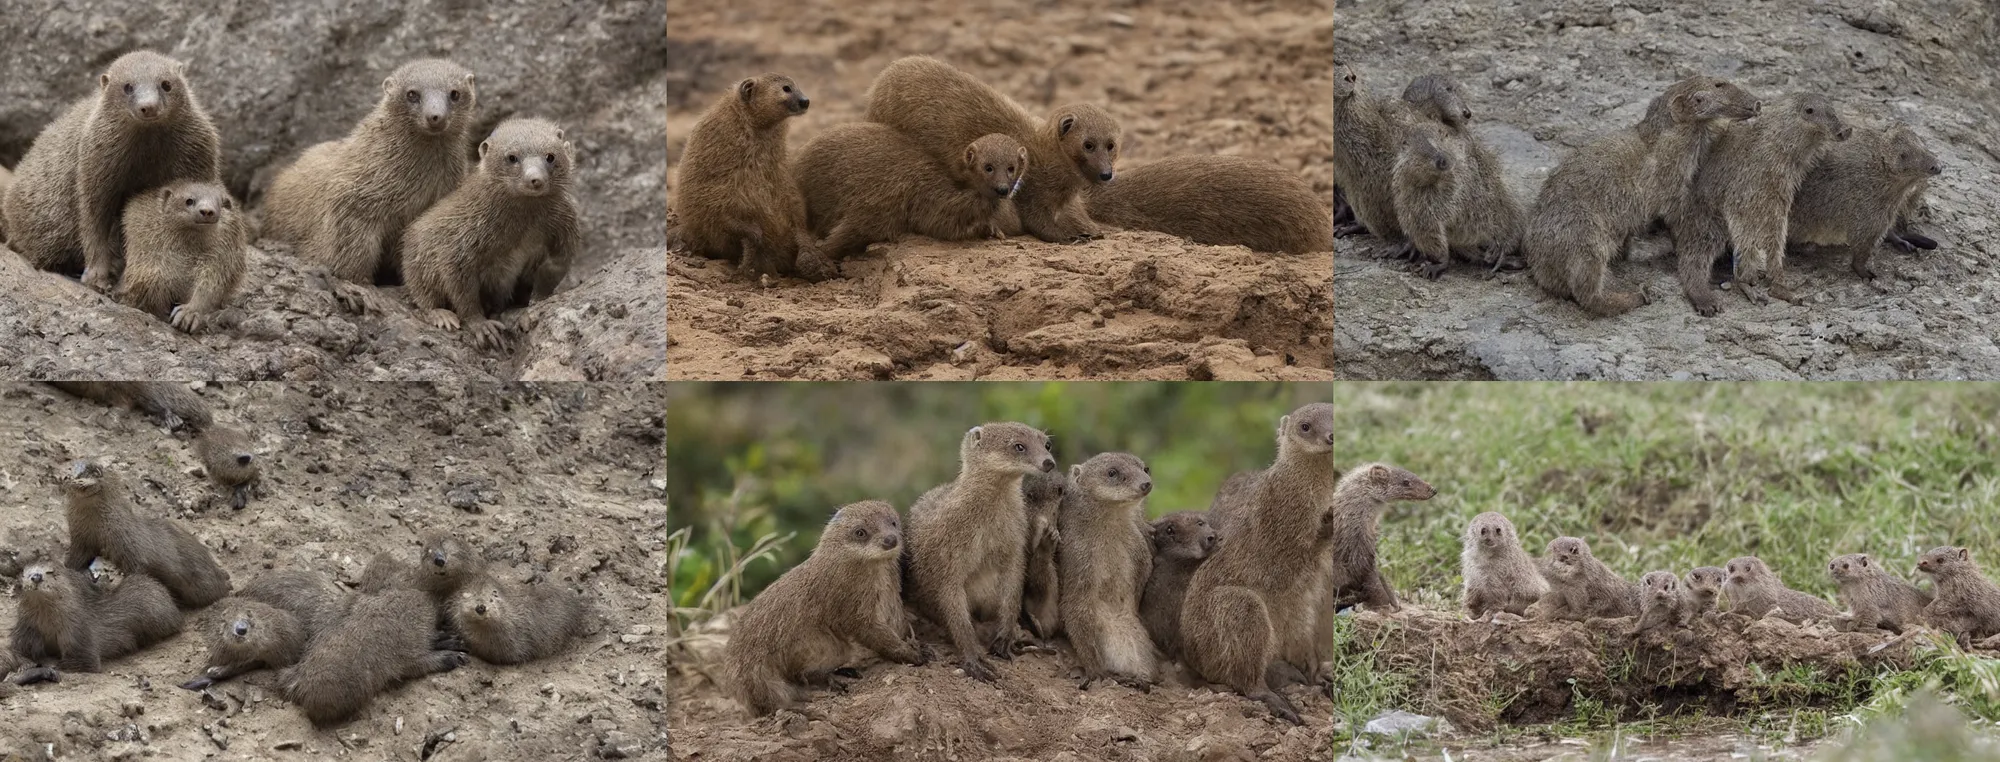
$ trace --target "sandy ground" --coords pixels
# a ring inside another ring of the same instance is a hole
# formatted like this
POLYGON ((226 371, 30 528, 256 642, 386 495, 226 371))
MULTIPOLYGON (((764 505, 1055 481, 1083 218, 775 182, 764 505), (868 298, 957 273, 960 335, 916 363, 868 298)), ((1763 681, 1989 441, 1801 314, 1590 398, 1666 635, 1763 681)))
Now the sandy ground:
MULTIPOLYGON (((0 386, 0 469, 0 562, 56 553, 64 541, 62 504, 53 474, 71 458, 100 458, 122 474, 141 511, 176 519, 204 542, 239 587, 267 568, 305 568, 351 583, 375 551, 414 547, 417 531, 443 527, 476 544, 497 567, 522 580, 534 576, 587 591, 602 618, 568 652, 537 663, 504 668, 478 662, 392 690, 348 724, 318 731, 273 691, 273 672, 257 672, 201 695, 174 687, 205 665, 206 612, 192 613, 182 634, 93 674, 65 673, 61 683, 29 686, 0 699, 0 759, 61 759, 490 759, 661 758, 667 686, 656 643, 664 623, 663 388, 641 385, 243 384, 200 389, 219 421, 252 431, 263 466, 263 494, 237 513, 203 479, 188 443, 141 415, 84 401, 35 383, 0 386)), ((0 629, 13 626, 12 601, 0 605, 0 629)))
MULTIPOLYGON (((924 379, 1101 378, 1170 380, 1328 377, 1331 325, 1330 254, 1264 256, 1238 247, 1207 247, 1156 233, 1122 232, 1083 245, 1056 245, 1018 236, 1002 242, 944 243, 918 238, 880 246, 844 264, 844 278, 814 285, 786 279, 766 288, 737 274, 733 265, 673 249, 668 262, 669 366, 676 379, 924 379)), ((803 6, 692 0, 675 4, 669 26, 668 186, 688 131, 714 98, 745 76, 772 70, 791 75, 813 101, 808 115, 792 120, 789 145, 794 152, 827 126, 861 119, 868 85, 885 64, 905 54, 931 54, 973 73, 1035 111, 1078 99, 1100 104, 1122 121, 1121 167, 1182 153, 1240 154, 1276 160, 1330 196, 1331 0, 1158 5, 1124 2, 1054 4, 1024 0, 950 6, 949 14, 919 2, 849 2, 803 6)))

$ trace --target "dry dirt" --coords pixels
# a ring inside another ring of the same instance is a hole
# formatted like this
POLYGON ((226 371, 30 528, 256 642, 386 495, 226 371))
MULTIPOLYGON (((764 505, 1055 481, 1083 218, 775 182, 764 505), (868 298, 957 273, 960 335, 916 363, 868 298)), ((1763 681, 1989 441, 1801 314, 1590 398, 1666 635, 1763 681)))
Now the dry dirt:
MULTIPOLYGON (((1001 242, 944 243, 918 238, 885 245, 843 264, 845 277, 816 285, 786 278, 767 288, 737 275, 733 265, 678 250, 669 251, 669 360, 675 379, 1308 379, 1329 377, 1332 255, 1268 256, 1236 247, 1208 247, 1156 233, 1120 232, 1083 245, 1055 245, 1020 236, 1001 242)), ((1159 5, 1136 2, 1053 3, 1024 0, 952 5, 949 14, 920 2, 853 2, 800 5, 693 0, 675 3, 669 28, 668 179, 690 128, 712 100, 741 78, 766 71, 787 72, 813 101, 809 113, 792 121, 789 144, 794 152, 825 127, 862 118, 868 84, 883 66, 902 55, 930 54, 965 69, 1035 110, 1080 99, 1103 105, 1124 124, 1120 161, 1125 167, 1180 153, 1242 154, 1277 160, 1331 197, 1331 0, 1159 5)))
MULTIPOLYGON (((551 384, 232 384, 199 389, 219 421, 252 431, 263 466, 262 495, 237 512, 203 480, 188 442, 135 412, 105 408, 37 384, 0 384, 0 539, 0 563, 51 554, 64 542, 63 504, 53 474, 69 459, 101 458, 122 475, 142 512, 174 518, 201 539, 239 587, 267 568, 305 568, 351 583, 369 557, 382 549, 413 549, 417 531, 439 526, 470 540, 501 568, 522 580, 534 576, 587 591, 602 617, 568 652, 527 666, 500 667, 478 662, 389 691, 349 724, 318 732, 273 690, 273 672, 254 673, 201 695, 174 687, 204 666, 208 611, 193 613, 182 634, 93 674, 64 673, 61 683, 33 685, 0 697, 0 759, 61 759, 497 759, 660 758, 665 742, 666 679, 658 646, 665 620, 663 442, 664 390, 656 385, 551 384)), ((0 629, 13 626, 12 602, 0 605, 0 629)))
POLYGON ((1990 260, 2000 251, 1991 210, 2000 204, 2000 97, 1992 73, 2000 63, 2000 13, 1986 0, 1778 0, 1749 4, 1719 0, 1545 0, 1502 2, 1341 2, 1336 10, 1336 49, 1377 93, 1396 93, 1414 76, 1436 71, 1452 74, 1466 91, 1477 129, 1498 152, 1515 195, 1527 204, 1562 155, 1604 131, 1637 122, 1648 100, 1679 77, 1697 72, 1731 79, 1764 99, 1790 92, 1817 92, 1832 98, 1850 125, 1909 122, 1946 166, 1929 190, 1930 214, 1917 227, 1942 243, 1938 250, 1904 255, 1886 247, 1875 256, 1876 280, 1863 283, 1834 252, 1800 251, 1787 259, 1803 303, 1754 306, 1735 293, 1722 293, 1723 314, 1709 319, 1694 314, 1674 280, 1671 246, 1663 235, 1638 239, 1629 262, 1612 263, 1613 283, 1646 289, 1653 303, 1618 318, 1591 320, 1571 302, 1546 296, 1522 271, 1487 280, 1475 267, 1459 266, 1430 282, 1372 257, 1389 246, 1367 235, 1337 242, 1335 352, 1340 375, 1355 378, 1584 379, 1860 379, 2000 377, 2000 346, 1993 341, 2000 314, 2000 281, 1990 260))

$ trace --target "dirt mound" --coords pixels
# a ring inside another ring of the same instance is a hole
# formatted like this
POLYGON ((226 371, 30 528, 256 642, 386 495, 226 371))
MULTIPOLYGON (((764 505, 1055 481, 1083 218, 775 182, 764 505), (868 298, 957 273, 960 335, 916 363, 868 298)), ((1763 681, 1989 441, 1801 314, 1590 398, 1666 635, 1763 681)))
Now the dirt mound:
MULTIPOLYGON (((101 674, 64 673, 62 683, 31 686, 0 700, 9 724, 0 757, 42 758, 47 744, 57 758, 196 758, 213 755, 267 758, 287 750, 387 759, 569 759, 581 753, 640 758, 664 745, 665 682, 656 640, 663 625, 663 389, 651 386, 354 384, 214 385, 200 390, 219 422, 250 431, 264 471, 260 495, 239 513, 202 478, 191 447, 135 412, 109 409, 33 383, 0 386, 0 477, 0 562, 53 555, 66 535, 54 473, 67 459, 100 457, 121 473, 141 512, 172 517, 203 541, 239 588, 267 568, 304 568, 351 583, 376 551, 413 549, 418 531, 442 527, 472 541, 506 574, 579 587, 591 596, 603 620, 563 655, 516 668, 473 664, 390 691, 347 725, 319 732, 275 692, 272 672, 254 673, 200 695, 173 687, 205 665, 202 631, 212 626, 213 608, 191 615, 182 634, 136 655, 108 663, 101 674)), ((14 606, 0 603, 0 629, 12 627, 14 606)))
POLYGON ((1749 12, 1725 1, 1607 4, 1599 0, 1557 0, 1539 4, 1359 3, 1338 8, 1337 50, 1377 93, 1395 93, 1420 73, 1449 72, 1464 86, 1478 131, 1498 152, 1516 197, 1528 203, 1562 155, 1608 129, 1637 122, 1648 100, 1677 78, 1695 72, 1732 79, 1765 99, 1789 92, 1819 92, 1834 100, 1845 120, 1858 127, 1908 121, 1946 167, 1930 184, 1928 218, 1917 227, 1943 244, 1938 250, 1910 255, 1887 250, 1876 256, 1878 279, 1862 282, 1836 252, 1797 251, 1787 265, 1803 304, 1755 306, 1731 291, 1721 294, 1722 315, 1702 319, 1687 304, 1676 281, 1670 242, 1663 236, 1638 239, 1629 261, 1613 262, 1613 282, 1644 286, 1653 303, 1618 318, 1591 320, 1572 303, 1547 296, 1522 272, 1488 280, 1466 265, 1433 283, 1372 258, 1390 246, 1367 235, 1337 242, 1335 348, 1340 374, 1357 378, 1652 379, 1668 378, 1849 379, 1992 377, 2000 374, 2000 348, 1993 343, 2000 283, 1991 264, 2000 227, 1986 212, 2000 204, 2000 152, 1988 127, 2000 114, 1991 78, 2000 13, 1979 0, 1779 2, 1749 12))

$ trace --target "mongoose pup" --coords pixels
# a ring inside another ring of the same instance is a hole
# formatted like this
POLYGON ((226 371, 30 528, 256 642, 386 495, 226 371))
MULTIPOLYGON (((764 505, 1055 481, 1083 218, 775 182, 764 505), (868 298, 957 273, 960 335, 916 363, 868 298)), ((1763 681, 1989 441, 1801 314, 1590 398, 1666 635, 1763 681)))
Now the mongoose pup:
POLYGON ((1448 230, 1452 254, 1461 259, 1495 266, 1520 265, 1516 253, 1527 217, 1504 181, 1504 170, 1494 152, 1468 128, 1473 113, 1465 105, 1458 83, 1441 74, 1427 74, 1414 79, 1400 97, 1412 106, 1418 116, 1444 126, 1451 135, 1459 140, 1465 160, 1458 173, 1464 183, 1448 230))
POLYGON ((1555 619, 1578 620, 1635 616, 1640 613, 1640 593, 1636 586, 1618 575, 1595 557, 1585 541, 1574 537, 1559 537, 1547 545, 1541 571, 1551 590, 1526 612, 1529 618, 1548 620, 1555 619))
POLYGON ((1146 530, 1144 500, 1153 487, 1149 468, 1138 457, 1124 453, 1103 453, 1071 468, 1061 507, 1062 542, 1060 546, 1061 603, 1064 626, 1087 683, 1107 677, 1131 687, 1144 687, 1154 680, 1158 657, 1139 612, 1141 596, 1151 569, 1152 553, 1146 530))
POLYGON ((1190 577, 1182 608, 1182 661, 1204 679, 1225 685, 1266 706, 1276 716, 1294 724, 1302 724, 1295 707, 1266 681, 1266 672, 1280 662, 1316 664, 1316 613, 1327 594, 1323 571, 1329 552, 1320 534, 1334 519, 1330 506, 1341 475, 1333 459, 1335 408, 1327 403, 1311 403, 1281 418, 1277 428, 1277 458, 1255 481, 1255 490, 1247 502, 1255 507, 1224 528, 1226 542, 1190 577))
POLYGON ((433 648, 438 608, 423 593, 412 590, 391 590, 360 596, 337 625, 313 639, 300 662, 284 671, 279 679, 283 694, 298 707, 315 726, 327 726, 348 720, 365 708, 374 696, 399 683, 426 675, 452 670, 468 662, 465 652, 433 648))
POLYGON ((827 681, 831 672, 850 662, 850 649, 859 644, 885 659, 921 666, 926 660, 922 650, 903 639, 906 626, 898 567, 902 536, 895 508, 882 501, 864 501, 841 507, 829 522, 809 558, 789 570, 738 611, 724 655, 723 685, 754 716, 793 706, 805 698, 802 683, 827 681))
POLYGON ((373 593, 391 589, 414 589, 427 593, 441 610, 450 604, 464 586, 485 574, 487 562, 476 549, 451 534, 438 530, 429 530, 420 537, 421 549, 414 559, 407 553, 378 553, 363 569, 359 586, 360 592, 373 593))
POLYGON ((450 616, 455 629, 472 655, 493 664, 517 664, 552 656, 564 650, 585 629, 587 605, 580 595, 552 583, 526 585, 488 576, 476 581, 460 592, 450 616))
POLYGON ((265 199, 265 235, 295 243, 301 259, 321 266, 346 283, 336 286, 335 294, 350 310, 365 311, 373 295, 363 287, 377 283, 379 273, 394 276, 400 272, 399 247, 406 226, 458 187, 468 170, 467 132, 475 124, 476 92, 474 73, 455 63, 437 59, 420 59, 402 65, 383 81, 382 94, 373 110, 343 138, 312 146, 274 179, 265 199))
POLYGON ((579 212, 573 195, 574 149, 561 128, 545 120, 515 118, 503 122, 478 147, 479 164, 456 188, 410 224, 402 242, 406 291, 439 330, 454 331, 464 326, 482 348, 497 349, 503 344, 503 326, 486 316, 512 305, 518 292, 529 291, 535 301, 548 297, 563 280, 580 245, 579 212))
POLYGON ((1392 191, 1393 164, 1403 145, 1406 131, 1415 118, 1414 109, 1402 101, 1373 93, 1361 82, 1358 74, 1350 64, 1335 59, 1335 95, 1333 160, 1335 178, 1358 225, 1382 240, 1399 240, 1404 236, 1398 222, 1392 191))
POLYGON ((85 285, 109 294, 117 282, 125 250, 120 219, 130 196, 181 178, 219 183, 220 137, 187 81, 185 63, 143 49, 118 57, 98 79, 98 92, 75 103, 43 131, 17 167, 15 182, 0 205, 6 219, 10 246, 39 268, 73 274, 81 269, 85 285))
POLYGON ((1727 576, 1722 592, 1729 597, 1732 612, 1755 618, 1771 615, 1796 623, 1803 623, 1809 620, 1831 620, 1837 613, 1830 604, 1820 598, 1787 588, 1779 577, 1756 556, 1732 558, 1724 567, 1727 576))
POLYGON ((1680 280, 1688 299, 1700 315, 1715 315, 1720 310, 1708 281, 1714 263, 1732 243, 1737 253, 1735 272, 1746 287, 1766 283, 1770 296, 1790 301, 1793 297, 1783 278, 1784 249, 1793 197, 1828 141, 1845 141, 1850 133, 1826 97, 1815 94, 1787 95, 1772 102, 1757 118, 1722 132, 1701 164, 1686 204, 1671 211, 1667 220, 1673 232, 1680 280))
POLYGON ((1504 515, 1496 512, 1485 512, 1474 517, 1465 530, 1461 560, 1463 583, 1462 600, 1469 614, 1475 618, 1502 612, 1521 616, 1550 589, 1520 541, 1516 529, 1504 515))
POLYGON ((1718 610, 1718 598, 1727 575, 1723 568, 1708 566, 1691 569, 1684 577, 1683 585, 1693 615, 1697 616, 1718 610))
POLYGON ((948 163, 978 137, 994 132, 1010 136, 1028 149, 1026 177, 1013 199, 1024 232, 1046 241, 1063 243, 1100 234, 1085 208, 1079 193, 1089 185, 1112 182, 1121 130, 1118 120, 1097 106, 1081 103, 1058 106, 1041 122, 1011 99, 968 74, 932 57, 909 55, 885 66, 869 88, 866 119, 901 131, 940 163, 948 163))
POLYGON ((1639 583, 1640 594, 1638 619, 1633 633, 1644 633, 1664 627, 1680 628, 1688 626, 1694 612, 1676 576, 1670 571, 1651 571, 1642 576, 1639 583))
POLYGON ((205 607, 230 593, 230 578, 198 539, 170 519, 139 516, 121 480, 96 462, 78 460, 65 469, 60 478, 65 495, 69 542, 65 567, 78 570, 87 569, 94 558, 103 557, 129 576, 148 575, 165 585, 179 604, 191 608, 205 607))
POLYGON ((1182 659, 1181 616, 1187 585, 1195 570, 1216 550, 1221 537, 1204 512, 1183 510, 1151 521, 1149 536, 1152 548, 1152 566, 1140 599, 1140 616, 1151 639, 1165 657, 1178 661, 1182 659))
POLYGON ((1029 519, 1022 603, 1022 620, 1038 637, 1046 640, 1061 634, 1060 581, 1058 570, 1058 550, 1060 543, 1060 507, 1067 485, 1067 476, 1060 471, 1037 471, 1027 475, 1022 482, 1023 497, 1029 519))
POLYGON ((1468 182, 1462 141, 1450 135, 1440 124, 1422 123, 1408 127, 1405 141, 1395 155, 1391 178, 1392 198, 1398 224, 1421 263, 1417 269, 1425 278, 1438 279, 1448 268, 1452 250, 1451 225, 1464 203, 1468 182))
POLYGON ((797 274, 810 280, 822 280, 838 272, 810 240, 805 200, 794 180, 786 146, 789 119, 805 113, 811 102, 789 77, 769 73, 743 80, 728 93, 718 98, 694 125, 683 148, 674 208, 681 222, 680 237, 693 252, 709 258, 739 259, 739 270, 746 274, 797 274))
POLYGON ((234 596, 218 604, 221 617, 208 633, 209 663, 201 674, 181 684, 183 689, 199 691, 252 670, 283 668, 299 662, 312 638, 330 630, 345 616, 352 600, 323 575, 299 569, 284 569, 261 573, 234 596))
POLYGON ((240 286, 246 267, 246 226, 232 197, 219 183, 183 180, 132 197, 123 210, 123 239, 126 244, 125 271, 114 295, 120 302, 170 322, 178 330, 197 333, 212 324, 216 314, 228 303, 240 286))
POLYGON ((1847 623, 1854 630, 1884 629, 1900 634, 1906 627, 1921 623, 1924 609, 1933 600, 1931 595, 1911 584, 1895 577, 1866 554, 1847 554, 1832 559, 1828 565, 1828 573, 1839 586, 1839 597, 1852 614, 1847 623))
POLYGON ((1653 220, 1683 205, 1709 147, 1727 122, 1755 117, 1761 106, 1753 96, 1731 83, 1697 75, 1677 82, 1650 103, 1647 115, 1639 124, 1602 137, 1565 156, 1542 186, 1522 240, 1522 252, 1536 283, 1549 294, 1574 300, 1593 317, 1609 317, 1623 314, 1645 302, 1642 292, 1613 290, 1608 282, 1610 261, 1622 251, 1630 236, 1647 228, 1653 220))
POLYGON ((1825 147, 1820 157, 1802 181, 1793 200, 1786 232, 1788 244, 1808 244, 1845 247, 1852 272, 1863 278, 1876 277, 1869 262, 1876 248, 1891 234, 1900 212, 1943 167, 1910 127, 1899 125, 1881 130, 1863 130, 1825 147))
POLYGON ((1934 582, 1934 599, 1924 608, 1924 621, 1931 626, 1952 634, 1962 648, 1974 642, 2000 633, 2000 587, 1986 578, 1966 548, 1945 546, 1928 551, 1919 558, 1917 570, 1930 576, 1934 582))
POLYGON ((1206 245, 1241 245, 1255 251, 1296 254, 1331 250, 1332 220, 1324 198, 1297 174, 1269 161, 1239 156, 1175 155, 1120 172, 1116 181, 1091 187, 1084 197, 1092 220, 1118 227, 1163 232, 1206 245))
MULTIPOLYGON (((1333 497, 1329 522, 1321 526, 1319 541, 1330 546, 1330 564, 1327 577, 1333 605, 1323 613, 1330 616, 1334 607, 1363 604, 1376 611, 1390 612, 1401 608, 1395 595, 1381 575, 1376 556, 1382 514, 1390 503, 1401 501, 1427 501, 1436 495, 1435 488, 1411 472, 1395 466, 1376 463, 1356 468, 1341 479, 1333 497)), ((1317 665, 1316 659, 1300 667, 1317 665)))
POLYGON ((1020 423, 990 423, 967 430, 960 443, 961 470, 956 480, 924 493, 909 511, 905 588, 907 600, 918 613, 946 630, 967 676, 989 682, 997 677, 981 653, 1010 659, 1018 633, 1028 520, 1021 487, 1026 474, 1056 470, 1047 434, 1020 423))
MULTIPOLYGON (((182 626, 182 615, 166 589, 158 581, 144 574, 129 573, 109 591, 102 591, 85 573, 40 562, 26 567, 20 577, 17 617, 12 633, 12 650, 27 661, 42 665, 53 662, 58 670, 100 672, 103 662, 134 652, 176 634, 182 626)), ((51 672, 33 672, 18 679, 24 682, 55 677, 51 672)))
POLYGON ((163 426, 171 430, 189 428, 198 432, 207 429, 213 422, 207 406, 186 384, 174 382, 113 381, 49 381, 50 385, 71 395, 91 400, 114 407, 127 408, 160 418, 163 426))
POLYGON ((251 438, 241 430, 224 425, 205 429, 194 441, 194 447, 209 480, 231 493, 231 508, 240 510, 247 506, 261 474, 251 438))
POLYGON ((907 232, 942 240, 965 240, 1003 236, 999 220, 1021 186, 1029 161, 1028 150, 1012 137, 997 133, 983 135, 963 146, 950 162, 938 163, 909 137, 884 124, 864 122, 837 125, 815 137, 800 153, 792 170, 805 201, 809 224, 814 234, 825 238, 819 249, 836 261, 863 253, 871 242, 894 240, 907 232))

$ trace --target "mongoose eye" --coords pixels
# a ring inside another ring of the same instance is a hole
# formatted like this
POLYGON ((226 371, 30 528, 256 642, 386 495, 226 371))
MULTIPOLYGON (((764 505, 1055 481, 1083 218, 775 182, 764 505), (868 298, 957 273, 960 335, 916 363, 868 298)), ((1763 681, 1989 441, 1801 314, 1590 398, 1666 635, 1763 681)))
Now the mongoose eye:
POLYGON ((1723 88, 1725 84, 1724 82, 1716 82, 1713 86, 1714 88, 1719 89, 1723 88))
POLYGON ((1350 74, 1345 77, 1345 81, 1351 83, 1356 82, 1356 75, 1350 74))
POLYGON ((1162 527, 1163 528, 1164 533, 1170 537, 1175 537, 1176 531, 1173 525, 1169 524, 1162 527))
POLYGON ((984 165, 984 171, 989 173, 993 172, 995 168, 993 164, 989 163, 984 165))
POLYGON ((1312 428, 1310 422, 1302 422, 1299 427, 1302 432, 1311 432, 1312 428))
POLYGON ((1147 466, 1142 467, 1142 471, 1147 474, 1150 474, 1150 468, 1151 467, 1147 466))
POLYGON ((405 100, 410 103, 417 103, 420 99, 420 94, 415 89, 406 91, 405 100))
POLYGON ((164 92, 171 92, 172 88, 172 83, 169 81, 162 81, 160 84, 160 89, 164 92))
POLYGON ((508 162, 511 164, 519 164, 519 159, 518 155, 513 154, 509 154, 507 157, 508 162))
POLYGON ((1094 141, 1086 141, 1083 146, 1086 151, 1090 151, 1094 150, 1094 141))
POLYGON ((857 539, 865 539, 867 536, 867 529, 858 527, 852 531, 852 535, 857 539))
POLYGON ((1115 150, 1115 141, 1110 141, 1105 144, 1106 151, 1115 150))
POLYGON ((1809 107, 1805 109, 1805 113, 1809 115, 1816 113, 1815 108, 1809 107))
POLYGON ((1025 452, 1025 445, 1021 443, 1014 443, 1013 448, 1018 452, 1025 452))
POLYGON ((130 83, 126 83, 123 87, 124 92, 130 94, 134 92, 134 86, 130 83))
MULTIPOLYGON (((224 199, 221 203, 221 208, 226 210, 233 208, 232 201, 228 199, 224 199)), ((239 460, 247 459, 247 455, 245 458, 239 458, 239 460)))
POLYGON ((556 160, 554 153, 545 154, 545 161, 550 164, 554 164, 556 160))
POLYGON ((453 102, 461 101, 462 95, 461 91, 453 89, 449 93, 449 99, 453 102))
POLYGON ((1111 479, 1116 480, 1120 478, 1120 472, 1117 468, 1113 468, 1108 470, 1108 475, 1111 479))
POLYGON ((788 85, 782 87, 782 91, 788 93, 792 92, 792 87, 788 85))

